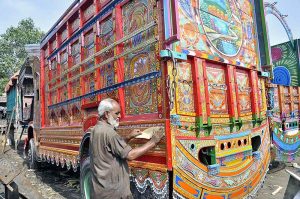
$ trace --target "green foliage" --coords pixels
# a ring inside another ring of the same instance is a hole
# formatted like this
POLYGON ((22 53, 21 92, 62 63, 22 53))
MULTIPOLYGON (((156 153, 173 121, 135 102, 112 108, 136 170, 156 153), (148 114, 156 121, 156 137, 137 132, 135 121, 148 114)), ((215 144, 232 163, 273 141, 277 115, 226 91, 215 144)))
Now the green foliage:
POLYGON ((20 21, 17 27, 12 27, 8 28, 4 34, 0 35, 0 93, 4 92, 4 88, 9 78, 16 72, 20 69, 26 58, 27 54, 24 46, 27 44, 41 43, 39 42, 44 34, 39 28, 35 27, 33 20, 31 18, 27 18, 20 21))

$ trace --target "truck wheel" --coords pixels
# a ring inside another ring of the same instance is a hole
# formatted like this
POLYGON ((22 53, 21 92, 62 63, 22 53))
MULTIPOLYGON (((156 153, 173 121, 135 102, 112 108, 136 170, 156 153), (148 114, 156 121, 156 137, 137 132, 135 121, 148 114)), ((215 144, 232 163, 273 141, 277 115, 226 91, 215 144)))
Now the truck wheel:
POLYGON ((29 169, 38 169, 39 165, 39 163, 37 161, 36 149, 33 137, 31 140, 30 138, 28 149, 27 155, 28 159, 28 163, 29 169))
POLYGON ((91 179, 92 175, 90 165, 90 157, 87 157, 81 161, 80 166, 80 181, 81 195, 83 199, 91 199, 91 188, 92 184, 91 183, 91 179))

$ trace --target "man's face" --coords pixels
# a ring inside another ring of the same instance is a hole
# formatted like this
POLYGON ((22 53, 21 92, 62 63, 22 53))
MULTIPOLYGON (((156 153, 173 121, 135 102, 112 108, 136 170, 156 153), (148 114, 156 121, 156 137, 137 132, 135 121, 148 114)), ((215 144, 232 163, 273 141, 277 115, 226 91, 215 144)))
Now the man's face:
POLYGON ((118 103, 113 103, 113 108, 110 112, 109 110, 108 117, 108 123, 115 127, 118 127, 119 125, 120 115, 121 117, 120 112, 120 107, 118 103))

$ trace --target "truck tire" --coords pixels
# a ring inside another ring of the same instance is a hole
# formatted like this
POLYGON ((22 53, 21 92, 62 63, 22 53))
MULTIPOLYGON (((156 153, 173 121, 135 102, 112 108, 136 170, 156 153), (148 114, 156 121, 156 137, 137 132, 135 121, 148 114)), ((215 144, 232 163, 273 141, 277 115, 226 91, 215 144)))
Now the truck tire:
POLYGON ((92 188, 91 179, 91 174, 90 161, 90 157, 85 157, 87 158, 82 159, 80 165, 80 179, 81 197, 83 199, 91 199, 91 186, 92 188))
POLYGON ((38 169, 39 165, 39 162, 37 162, 38 157, 37 159, 36 149, 35 145, 34 140, 32 137, 29 142, 28 150, 27 154, 28 160, 28 165, 29 169, 38 169))

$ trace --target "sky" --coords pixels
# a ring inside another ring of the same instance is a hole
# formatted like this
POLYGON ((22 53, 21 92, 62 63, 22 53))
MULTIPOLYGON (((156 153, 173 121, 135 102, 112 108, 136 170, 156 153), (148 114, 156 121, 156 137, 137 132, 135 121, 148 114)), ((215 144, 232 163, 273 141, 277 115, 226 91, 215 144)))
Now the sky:
POLYGON ((6 29, 12 26, 17 27, 19 21, 26 18, 32 18, 35 24, 35 26, 39 28, 46 33, 50 30, 50 29, 60 17, 64 12, 74 1, 72 0, 0 0, 0 34, 5 33, 6 29))
MULTIPOLYGON (((0 0, 0 34, 5 33, 6 29, 11 26, 17 27, 19 21, 25 18, 31 17, 34 21, 36 26, 40 28, 42 31, 47 32, 52 26, 59 18, 64 12, 73 2, 73 0, 0 0)), ((277 0, 277 5, 276 6, 283 15, 289 15, 285 18, 293 34, 295 40, 300 38, 300 0, 277 0)), ((271 15, 267 15, 266 18, 268 26, 270 44, 273 45, 287 41, 288 41, 288 38, 283 27, 279 21, 275 16, 271 15)), ((264 0, 271 3, 275 1, 269 0, 264 0)))
MULTIPOLYGON (((277 2, 276 6, 279 11, 284 15, 288 15, 285 19, 288 25, 292 32, 294 40, 295 39, 299 39, 300 37, 300 9, 299 11, 300 5, 300 0, 278 0, 274 1, 270 0, 264 0, 271 3, 276 2, 277 2)), ((268 28, 270 44, 273 45, 277 44, 282 43, 289 40, 284 28, 281 24, 279 20, 273 15, 267 15, 266 18, 268 28)))

